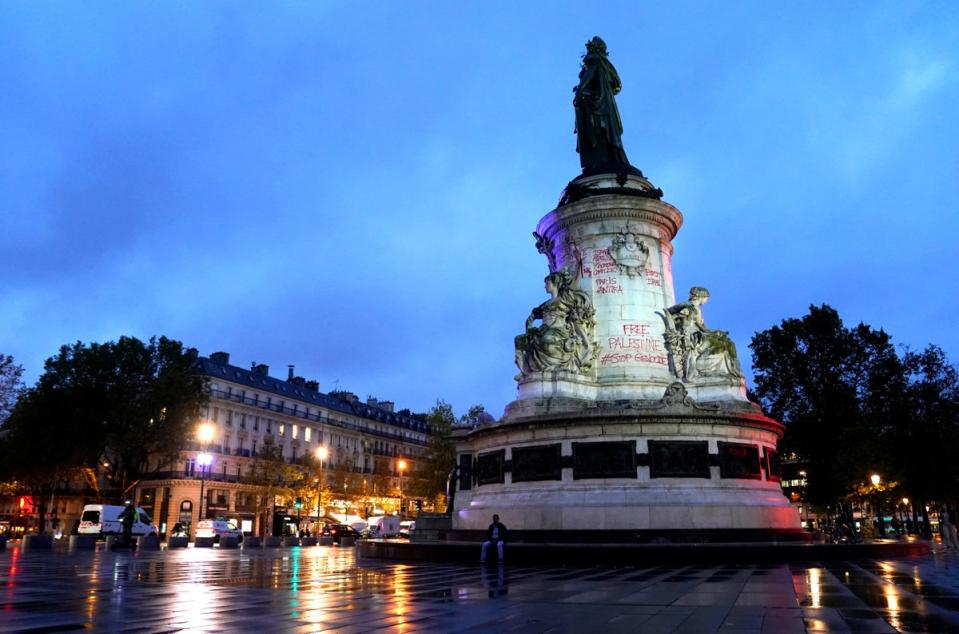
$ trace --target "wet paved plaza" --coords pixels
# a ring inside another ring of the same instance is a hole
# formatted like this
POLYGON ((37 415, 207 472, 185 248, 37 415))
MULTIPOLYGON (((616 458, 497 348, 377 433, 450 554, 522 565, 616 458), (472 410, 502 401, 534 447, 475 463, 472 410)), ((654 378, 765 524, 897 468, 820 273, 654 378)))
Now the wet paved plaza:
POLYGON ((959 554, 938 552, 930 556, 911 559, 783 565, 725 565, 630 568, 497 567, 357 561, 352 548, 313 547, 251 551, 194 550, 130 553, 21 552, 17 547, 0 555, 0 632, 126 631, 133 632, 327 631, 506 632, 726 632, 885 632, 900 631, 959 632, 959 554))

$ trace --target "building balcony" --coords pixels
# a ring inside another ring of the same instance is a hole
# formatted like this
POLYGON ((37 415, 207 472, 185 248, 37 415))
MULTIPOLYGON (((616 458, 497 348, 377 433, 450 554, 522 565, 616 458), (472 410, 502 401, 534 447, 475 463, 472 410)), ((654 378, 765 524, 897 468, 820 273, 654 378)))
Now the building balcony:
MULTIPOLYGON (((322 417, 319 413, 308 414, 303 410, 282 406, 277 403, 268 403, 261 399, 243 398, 237 393, 231 393, 221 390, 211 390, 211 396, 218 399, 239 403, 301 419, 312 421, 331 426, 358 432, 363 434, 381 437, 404 443, 422 446, 426 446, 426 441, 417 439, 404 437, 401 431, 380 431, 348 421, 322 417)), ((419 430, 412 433, 424 433, 419 430)))
MULTIPOLYGON (((154 480, 177 479, 195 480, 198 481, 202 478, 198 469, 192 472, 185 470, 169 470, 165 471, 160 471, 146 478, 147 481, 154 480)), ((243 481, 245 477, 234 474, 224 474, 221 472, 207 472, 203 478, 207 482, 215 482, 238 483, 243 481)))

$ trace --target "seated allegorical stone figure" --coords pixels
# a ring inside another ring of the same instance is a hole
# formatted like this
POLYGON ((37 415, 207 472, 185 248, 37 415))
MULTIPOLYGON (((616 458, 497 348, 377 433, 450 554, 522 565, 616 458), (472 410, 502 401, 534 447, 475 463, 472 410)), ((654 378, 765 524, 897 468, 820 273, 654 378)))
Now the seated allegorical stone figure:
POLYGON ((743 376, 735 346, 727 332, 709 329, 705 326, 701 307, 710 297, 708 290, 702 287, 692 287, 690 291, 688 300, 670 307, 661 315, 666 323, 666 346, 670 353, 674 374, 685 382, 701 377, 730 377, 739 378, 743 376))
POLYGON ((545 287, 551 298, 534 309, 526 321, 526 332, 515 338, 515 360, 522 376, 530 373, 563 370, 580 373, 591 372, 597 349, 592 338, 595 322, 595 313, 588 295, 572 288, 572 279, 567 272, 560 271, 548 274, 545 279, 545 287), (541 321, 540 325, 533 325, 536 320, 541 321))

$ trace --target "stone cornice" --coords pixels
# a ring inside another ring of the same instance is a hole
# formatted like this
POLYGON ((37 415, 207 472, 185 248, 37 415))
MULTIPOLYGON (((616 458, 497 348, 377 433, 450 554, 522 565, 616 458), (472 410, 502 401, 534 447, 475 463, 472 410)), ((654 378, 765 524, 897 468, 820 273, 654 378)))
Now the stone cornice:
POLYGON ((653 199, 632 197, 613 194, 607 194, 588 198, 554 209, 538 223, 537 232, 543 235, 552 237, 558 230, 568 230, 580 224, 596 221, 608 220, 624 220, 650 224, 660 229, 669 242, 675 237, 683 223, 683 217, 680 211, 668 203, 653 199))
POLYGON ((631 424, 635 425, 668 424, 721 425, 751 428, 769 432, 781 438, 785 430, 785 425, 758 412, 725 410, 705 411, 683 406, 672 406, 667 408, 652 410, 625 408, 597 408, 512 418, 506 421, 492 425, 483 426, 471 431, 469 437, 474 439, 482 436, 524 429, 554 429, 561 426, 594 426, 631 424))

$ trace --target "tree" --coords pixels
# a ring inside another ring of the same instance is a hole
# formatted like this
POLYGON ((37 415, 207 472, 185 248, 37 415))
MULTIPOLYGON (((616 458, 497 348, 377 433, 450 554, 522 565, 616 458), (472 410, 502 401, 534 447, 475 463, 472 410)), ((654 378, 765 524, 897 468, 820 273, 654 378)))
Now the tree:
POLYGON ((474 405, 462 416, 457 420, 451 405, 440 399, 427 415, 426 421, 430 431, 427 442, 426 452, 416 479, 411 482, 410 490, 413 495, 432 500, 438 508, 442 507, 446 492, 447 479, 456 462, 456 447, 451 435, 454 426, 458 424, 462 426, 474 427, 492 422, 493 418, 482 405, 474 405))
POLYGON ((13 410, 5 426, 9 432, 0 442, 0 479, 18 482, 18 492, 30 493, 39 512, 38 529, 41 534, 45 529, 47 503, 60 481, 68 479, 85 464, 95 463, 101 452, 101 447, 82 424, 77 426, 69 398, 51 398, 34 389, 24 391, 13 410))
POLYGON ((13 356, 0 354, 0 427, 2 427, 8 418, 23 387, 21 379, 23 371, 22 366, 15 364, 13 356))
POLYGON ((263 488, 258 511, 261 516, 260 535, 265 537, 268 526, 272 526, 272 520, 274 513, 276 496, 280 495, 289 497, 304 478, 304 473, 298 466, 287 463, 284 458, 282 447, 276 444, 272 436, 268 435, 254 457, 245 481, 250 484, 263 488))
POLYGON ((863 324, 848 329, 832 307, 810 305, 809 314, 800 319, 791 318, 754 336, 751 343, 757 395, 767 413, 785 424, 787 429, 781 445, 784 451, 797 453, 806 463, 809 502, 824 507, 852 492, 869 472, 886 463, 882 439, 902 414, 901 405, 905 384, 902 365, 886 333, 863 324))
POLYGON ((959 487, 959 462, 955 459, 959 451, 959 371, 950 364, 941 348, 931 345, 918 353, 907 351, 903 361, 908 382, 905 392, 906 413, 902 417, 899 425, 893 427, 887 437, 891 456, 903 478, 905 489, 917 508, 925 512, 926 501, 934 499, 953 502, 959 487))
POLYGON ((204 380, 194 369, 196 351, 184 349, 181 343, 164 337, 152 338, 146 343, 132 337, 122 337, 116 342, 84 344, 80 342, 62 347, 57 355, 47 360, 37 384, 22 395, 9 419, 10 447, 19 454, 20 465, 35 483, 67 469, 104 465, 115 487, 110 496, 120 501, 148 470, 148 460, 159 456, 156 466, 176 456, 192 434, 192 428, 207 397, 204 380))

